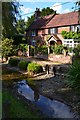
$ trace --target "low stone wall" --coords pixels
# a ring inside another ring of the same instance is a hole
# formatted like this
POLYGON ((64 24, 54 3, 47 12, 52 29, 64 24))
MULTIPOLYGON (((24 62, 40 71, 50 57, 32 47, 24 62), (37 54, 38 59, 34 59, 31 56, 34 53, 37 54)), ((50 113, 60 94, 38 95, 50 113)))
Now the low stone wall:
POLYGON ((48 60, 55 62, 64 63, 64 64, 67 63, 72 63, 71 56, 67 55, 68 56, 60 55, 55 55, 51 54, 48 56, 48 60))

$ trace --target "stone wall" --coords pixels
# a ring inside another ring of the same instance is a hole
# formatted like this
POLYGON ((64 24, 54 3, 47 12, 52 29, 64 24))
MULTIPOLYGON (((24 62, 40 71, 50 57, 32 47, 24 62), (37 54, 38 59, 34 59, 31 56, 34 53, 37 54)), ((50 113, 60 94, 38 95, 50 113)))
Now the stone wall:
POLYGON ((72 63, 71 56, 67 55, 68 56, 60 55, 55 55, 51 54, 48 56, 48 60, 55 62, 64 63, 64 64, 68 63, 72 63))

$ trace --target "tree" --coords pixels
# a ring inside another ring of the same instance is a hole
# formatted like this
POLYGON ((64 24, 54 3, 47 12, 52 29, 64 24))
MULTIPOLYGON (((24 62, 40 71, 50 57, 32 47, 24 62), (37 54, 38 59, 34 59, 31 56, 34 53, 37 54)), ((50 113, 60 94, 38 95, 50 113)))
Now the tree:
POLYGON ((17 29, 18 34, 24 34, 25 32, 26 24, 24 20, 25 19, 22 19, 18 20, 15 26, 16 26, 16 31, 17 29))
POLYGON ((19 10, 18 12, 19 4, 18 2, 2 2, 2 28, 3 26, 2 31, 3 36, 7 38, 7 37, 10 38, 14 35, 15 35, 16 31, 15 24, 17 20, 17 18, 19 15, 19 10))
POLYGON ((14 48, 13 44, 13 40, 11 39, 5 38, 7 39, 2 40, 2 56, 6 58, 6 59, 10 56, 12 55, 14 48))
POLYGON ((28 20, 26 24, 27 28, 29 27, 34 20, 35 18, 33 14, 31 17, 28 17, 28 20))
POLYGON ((56 12, 57 11, 55 11, 52 9, 48 7, 47 8, 43 8, 41 12, 41 16, 44 16, 52 14, 56 12))

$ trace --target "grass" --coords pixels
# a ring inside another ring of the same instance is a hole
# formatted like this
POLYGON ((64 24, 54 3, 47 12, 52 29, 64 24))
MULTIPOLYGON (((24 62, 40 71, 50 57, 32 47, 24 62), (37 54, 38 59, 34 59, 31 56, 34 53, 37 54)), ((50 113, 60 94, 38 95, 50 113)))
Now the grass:
POLYGON ((37 111, 31 111, 29 107, 26 105, 25 107, 25 104, 21 101, 19 100, 7 91, 3 91, 2 98, 3 96, 3 101, 2 99, 3 105, 3 119, 5 116, 4 112, 5 113, 7 113, 7 117, 10 118, 24 118, 22 119, 27 118, 40 118, 39 112, 38 114, 37 111), (5 108, 5 103, 4 105, 5 101, 7 101, 11 104, 9 105, 7 105, 9 106, 5 108))

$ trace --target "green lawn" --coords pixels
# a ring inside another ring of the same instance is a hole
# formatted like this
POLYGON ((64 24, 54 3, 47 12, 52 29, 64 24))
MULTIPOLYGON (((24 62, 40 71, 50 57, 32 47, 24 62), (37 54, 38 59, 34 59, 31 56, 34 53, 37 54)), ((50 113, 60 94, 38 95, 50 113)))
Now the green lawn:
POLYGON ((5 112, 7 115, 7 117, 12 118, 40 118, 40 113, 39 115, 38 111, 31 111, 31 108, 30 110, 29 106, 26 105, 26 107, 24 103, 13 96, 13 95, 6 91, 4 91, 2 95, 3 99, 2 101, 3 103, 3 117, 5 117, 5 112), (4 104, 6 100, 7 101, 10 103, 8 106, 7 108, 6 104, 4 104))

